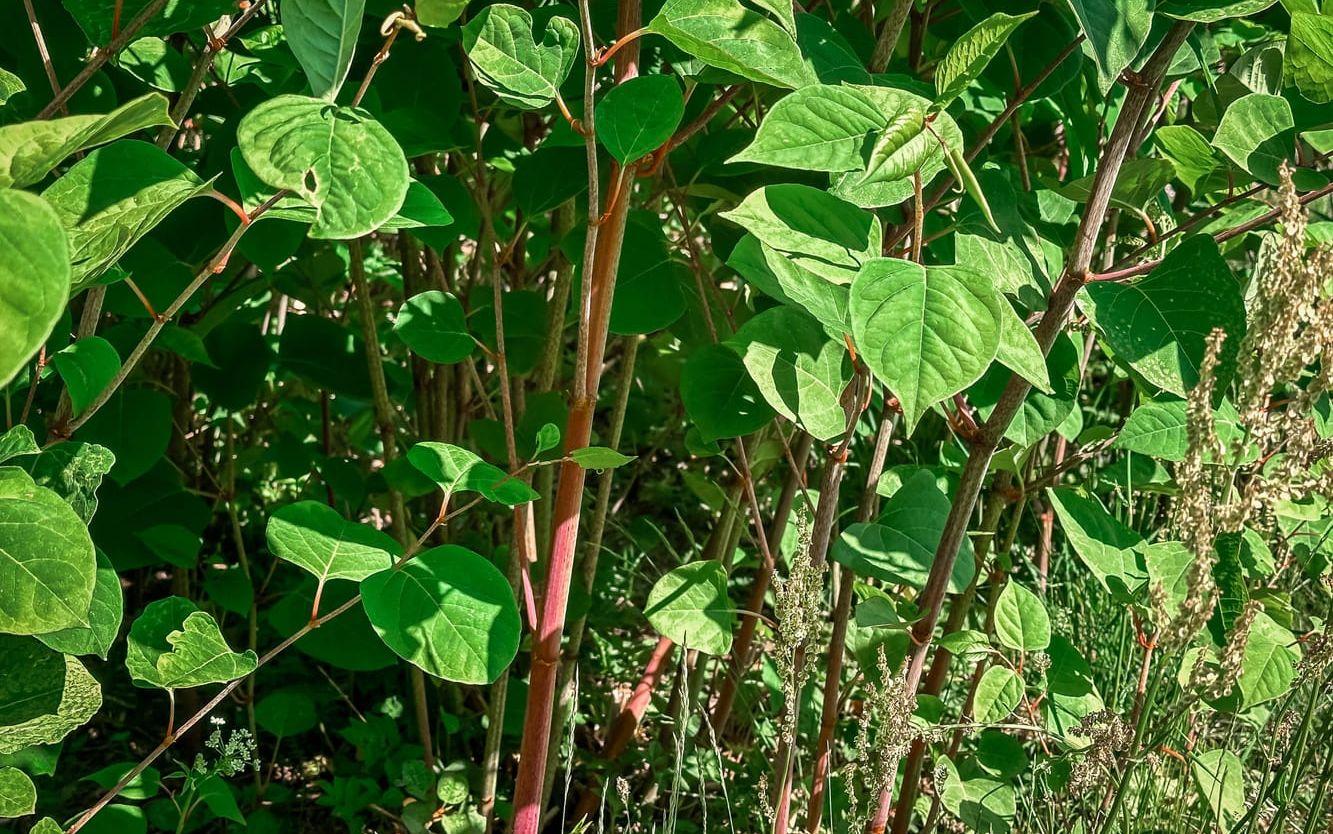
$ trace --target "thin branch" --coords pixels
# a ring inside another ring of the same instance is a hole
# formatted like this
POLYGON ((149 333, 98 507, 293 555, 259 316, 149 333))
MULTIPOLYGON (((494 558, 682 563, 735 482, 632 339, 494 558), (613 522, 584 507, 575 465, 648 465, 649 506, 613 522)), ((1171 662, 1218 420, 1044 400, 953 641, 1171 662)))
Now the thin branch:
POLYGON ((50 103, 37 115, 37 119, 46 119, 61 111, 72 96, 76 93, 116 54, 127 45, 148 22, 159 13, 166 4, 167 0, 151 0, 138 15, 104 48, 95 50, 88 62, 78 74, 63 88, 58 92, 50 103))

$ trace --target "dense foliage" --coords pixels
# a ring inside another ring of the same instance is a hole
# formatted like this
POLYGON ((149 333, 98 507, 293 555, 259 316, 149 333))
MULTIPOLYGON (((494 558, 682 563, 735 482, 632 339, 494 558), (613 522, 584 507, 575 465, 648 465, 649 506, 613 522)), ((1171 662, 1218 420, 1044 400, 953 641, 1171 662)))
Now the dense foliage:
POLYGON ((13 831, 69 833, 631 831, 1317 832, 1333 819, 1333 599, 1333 178, 1333 11, 1319 0, 583 0, 526 7, 475 0, 2 0, 0 15, 0 816, 13 831))

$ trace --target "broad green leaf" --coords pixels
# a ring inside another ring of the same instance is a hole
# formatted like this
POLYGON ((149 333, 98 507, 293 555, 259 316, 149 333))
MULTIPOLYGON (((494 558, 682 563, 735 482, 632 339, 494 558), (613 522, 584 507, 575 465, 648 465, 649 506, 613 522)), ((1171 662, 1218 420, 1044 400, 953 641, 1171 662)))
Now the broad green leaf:
POLYGON ((477 684, 493 682, 515 658, 522 630, 514 595, 505 576, 486 559, 462 547, 447 545, 424 551, 399 568, 382 571, 363 580, 361 586, 366 613, 380 638, 397 654, 432 675, 457 682, 477 684))
POLYGON ((185 164, 150 143, 125 139, 92 152, 46 189, 43 195, 55 210, 68 238, 74 291, 92 285, 143 237, 182 204, 213 189, 185 164))
POLYGON ((1000 12, 991 15, 966 32, 951 45, 948 52, 935 71, 935 83, 937 92, 936 109, 943 110, 980 76, 982 72, 1003 46, 1015 29, 1025 21, 1036 15, 1035 11, 1020 15, 1011 15, 1000 12))
POLYGON ((1007 301, 1002 300, 1000 304, 1001 320, 1001 331, 996 356, 998 362, 1026 379, 1038 389, 1048 394, 1053 392, 1046 359, 1032 332, 1024 321, 1007 301))
POLYGON ((1292 136, 1294 121, 1290 104, 1281 96, 1253 93, 1236 100, 1228 107, 1213 137, 1212 144, 1246 172, 1272 186, 1280 182, 1279 168, 1292 156, 1292 136))
MULTIPOLYGON (((225 15, 235 13, 235 0, 167 0, 162 9, 150 17, 139 34, 143 36, 163 36, 181 32, 193 32, 225 15)), ((113 11, 119 5, 122 26, 132 20, 148 6, 151 0, 124 0, 123 4, 117 4, 114 0, 62 0, 62 4, 76 20, 94 46, 103 47, 112 40, 113 11)))
POLYGON ((1197 788, 1211 810, 1218 830, 1227 831, 1237 824, 1244 815, 1248 806, 1245 787, 1245 766, 1235 753, 1224 749, 1214 749, 1195 754, 1191 761, 1191 769, 1197 788))
POLYGON ((1272 6, 1277 0, 1213 0, 1160 0, 1156 11, 1169 17, 1201 23, 1213 23, 1233 17, 1247 17, 1263 11, 1272 6))
POLYGON ((987 669, 983 674, 976 688, 973 704, 973 712, 976 721, 983 724, 998 722, 1009 716, 1019 705, 1022 699, 1024 690, 1023 680, 1013 671, 1005 666, 995 665, 987 669))
POLYGON ((1102 88, 1107 89, 1134 60, 1148 39, 1152 24, 1153 0, 1068 0, 1087 38, 1086 47, 1091 53, 1097 65, 1102 88))
POLYGON ((288 316, 279 341, 279 362, 280 366, 331 392, 368 400, 374 395, 365 356, 365 350, 358 328, 348 327, 341 323, 318 315, 288 316))
POLYGON ((325 239, 346 239, 362 236, 385 225, 404 204, 410 180, 406 157, 389 132, 362 109, 338 107, 320 99, 284 94, 268 100, 249 112, 237 126, 237 140, 246 165, 269 187, 293 191, 317 210, 310 236, 325 239))
POLYGON ((284 35, 308 79, 314 96, 332 101, 336 99, 350 67, 365 9, 365 0, 283 0, 280 9, 284 35))
POLYGON ((416 0, 415 9, 418 21, 424 26, 440 28, 447 27, 459 18, 467 5, 467 0, 416 0))
POLYGON ((512 477, 497 467, 484 461, 473 452, 454 445, 437 442, 422 442, 414 445, 407 453, 407 458, 413 466, 433 481, 448 495, 467 492, 479 492, 485 499, 512 506, 526 503, 541 497, 520 478, 512 477))
POLYGON ((36 443, 32 430, 28 427, 20 423, 15 425, 0 437, 0 464, 12 458, 39 454, 41 450, 36 443))
POLYGON ((1120 360, 1127 363, 1153 385, 1183 397, 1199 382, 1199 369, 1203 360, 1206 339, 1214 328, 1221 328, 1227 335, 1220 357, 1216 382, 1220 391, 1231 378, 1246 325, 1245 305, 1240 286, 1210 236, 1197 234, 1180 244, 1146 277, 1127 283, 1103 281, 1089 283, 1080 293, 1080 303, 1120 360))
POLYGON ((260 699, 255 706, 256 721, 259 726, 279 738, 295 736, 313 729, 318 723, 318 717, 313 699, 302 692, 290 690, 279 690, 260 699))
MULTIPOLYGON (((29 834, 62 834, 64 830, 59 823, 49 817, 43 817, 30 829, 29 834)), ((124 806, 113 805, 108 806, 107 811, 113 811, 113 809, 124 806)))
MULTIPOLYGON (((833 545, 831 558, 861 575, 892 583, 901 583, 923 589, 935 559, 950 508, 951 501, 939 488, 932 473, 923 471, 917 473, 890 497, 877 521, 870 523, 855 523, 847 527, 833 545)), ((965 542, 956 555, 948 585, 950 593, 962 593, 975 577, 975 560, 965 542)))
POLYGON ((56 493, 37 485, 25 471, 13 467, 0 467, 0 589, 0 633, 19 634, 40 634, 77 626, 87 626, 95 581, 96 561, 93 546, 84 523, 56 493))
POLYGON ((684 99, 678 82, 670 75, 650 75, 630 79, 612 87, 596 106, 595 126, 597 137, 612 156, 623 164, 633 161, 659 148, 673 135, 684 114, 684 99))
POLYGON ((326 504, 314 501, 301 501, 282 507, 270 517, 266 531, 266 539, 271 553, 310 572, 322 582, 331 579, 346 579, 358 581, 390 566, 402 552, 401 546, 390 536, 369 526, 347 520, 326 504))
MULTIPOLYGON (((1022 448, 1029 448, 1054 431, 1058 431, 1073 414, 1077 420, 1077 398, 1080 385, 1080 342, 1068 334, 1062 333, 1056 337, 1048 356, 1044 357, 1042 366, 1050 383, 1050 392, 1030 390, 1004 432, 1004 437, 1022 448)), ((982 418, 989 419, 1012 376, 1003 364, 1003 358, 997 355, 998 362, 990 367, 982 378, 968 390, 968 400, 982 418)), ((1009 305, 1002 300, 1002 308, 1009 305)))
POLYGON ((1286 693, 1295 677, 1297 665, 1302 655, 1300 643, 1290 630, 1281 625, 1267 613, 1261 612, 1255 618, 1246 645, 1239 678, 1236 687, 1240 694, 1239 710, 1244 710, 1280 697, 1286 693))
MULTIPOLYGON (((88 421, 76 434, 79 439, 112 450, 115 459, 108 475, 118 484, 127 484, 149 471, 166 453, 172 432, 172 400, 165 394, 153 388, 127 388, 121 387, 88 421)), ((102 463, 104 459, 88 463, 102 463)))
POLYGON ((415 353, 428 361, 441 364, 452 364, 466 359, 475 350, 475 342, 466 327, 466 314, 460 302, 453 294, 438 290, 430 290, 413 296, 400 307, 393 328, 398 337, 415 353))
POLYGON ((774 414, 757 385, 748 372, 742 359, 731 349, 723 345, 709 344, 697 350, 687 358, 680 377, 681 397, 687 414, 697 427, 705 442, 749 434, 767 424, 774 414))
MULTIPOLYGON (((1186 423, 1186 404, 1183 399, 1161 398, 1143 403, 1129 414, 1114 443, 1115 447, 1173 462, 1183 460, 1188 450, 1188 433, 1186 423)), ((1214 429, 1220 441, 1229 449, 1242 432, 1233 406, 1225 402, 1214 413, 1214 429)))
POLYGON ((813 72, 802 60, 800 51, 792 34, 759 13, 746 8, 737 0, 668 0, 646 27, 649 31, 663 36, 678 48, 707 64, 757 82, 783 88, 796 89, 816 82, 813 72))
POLYGON ((225 683, 253 672, 258 664, 254 651, 232 652, 213 617, 182 597, 172 596, 148 604, 135 620, 128 634, 126 665, 134 684, 141 687, 170 689, 187 688, 213 683, 225 683))
POLYGON ((1298 12, 1291 15, 1290 31, 1286 44, 1284 67, 1284 84, 1296 87, 1304 98, 1319 104, 1333 103, 1333 17, 1305 12, 1298 12))
POLYGON ((727 342, 739 355, 767 403, 777 412, 800 425, 815 438, 826 441, 842 436, 846 430, 847 417, 841 403, 842 392, 851 379, 851 364, 844 345, 829 338, 817 321, 794 307, 781 306, 764 311, 745 323, 727 342))
POLYGON ((191 63, 182 53, 174 49, 165 39, 158 37, 143 37, 129 44, 115 58, 116 65, 151 87, 166 92, 178 92, 187 85, 191 70, 191 63))
POLYGON ((869 133, 890 128, 890 116, 881 110, 876 101, 858 87, 819 84, 804 87, 781 98, 766 113, 751 143, 729 162, 751 162, 801 170, 837 172, 860 170, 864 167, 863 147, 869 133))
POLYGON ((617 468, 634 460, 635 456, 627 456, 607 447, 599 446, 589 446, 571 451, 569 457, 573 462, 585 469, 603 470, 617 468))
POLYGON ((1103 586, 1117 593, 1134 592, 1148 579, 1142 557, 1137 549, 1143 542, 1142 537, 1109 514, 1097 498, 1077 488, 1064 487, 1048 489, 1047 495, 1060 521, 1062 530, 1076 554, 1092 572, 1103 586))
POLYGON ((64 381, 75 416, 81 413, 112 380, 121 368, 121 360, 114 347, 106 340, 97 336, 87 336, 75 342, 52 356, 50 361, 64 381))
POLYGON ((1194 555, 1179 541, 1160 541, 1138 546, 1149 581, 1145 587, 1150 589, 1159 586, 1164 594, 1167 610, 1174 617, 1180 605, 1189 592, 1188 571, 1194 560, 1194 555))
POLYGON ((119 577, 114 566, 104 554, 98 551, 96 555, 95 582, 88 615, 89 626, 77 626, 38 635, 38 639, 49 647, 65 654, 78 655, 94 654, 106 660, 111 647, 117 638, 123 617, 124 600, 119 577))
POLYGON ((1051 637, 1050 621, 1041 598, 1031 591, 1011 579, 1000 593, 995 610, 995 634, 1001 644, 1010 648, 1022 651, 1044 650, 1049 646, 1051 637))
POLYGON ((71 273, 67 241, 60 219, 49 203, 34 195, 12 190, 0 190, 0 385, 8 384, 45 342, 62 314, 68 297, 71 273))
POLYGON ((940 787, 941 804, 968 829, 981 834, 1009 834, 1018 811, 1014 787, 1008 784, 990 779, 978 777, 963 779, 951 760, 944 758, 947 776, 940 787))
POLYGON ((1174 168, 1176 175, 1192 193, 1197 194, 1208 176, 1221 167, 1220 159, 1209 141, 1194 128, 1187 125, 1164 125, 1153 132, 1152 140, 1174 168))
POLYGON ((763 243, 784 254, 798 266, 837 284, 849 284, 863 264, 879 256, 882 244, 882 225, 876 216, 822 190, 804 185, 784 184, 766 186, 751 193, 736 208, 721 215, 745 229, 763 243))
POLYGON ((0 767, 0 818, 14 818, 34 813, 37 797, 35 785, 25 772, 15 767, 0 767))
MULTIPOLYGON (((106 115, 79 115, 47 120, 20 122, 0 127, 0 188, 29 186, 40 181, 63 160, 75 153, 107 143, 146 128, 172 125, 168 112, 168 101, 160 94, 154 93, 132 100, 106 115)), ((0 212, 1 217, 9 212, 0 212)))
POLYGON ((463 44, 478 80, 492 90, 503 102, 525 109, 541 109, 555 100, 579 53, 580 37, 577 25, 567 18, 557 15, 550 16, 537 42, 533 16, 528 11, 509 4, 495 4, 484 8, 463 27, 463 44))
POLYGON ((987 277, 962 266, 925 267, 905 260, 879 258, 865 264, 852 286, 850 307, 853 336, 860 353, 870 370, 900 399, 906 429, 910 432, 929 408, 966 388, 981 376, 997 353, 1003 326, 1001 303, 987 277))
POLYGON ((774 299, 799 308, 817 319, 830 335, 839 338, 851 332, 848 314, 849 289, 846 285, 834 283, 798 265, 778 251, 760 242, 754 235, 746 233, 733 249, 726 264, 738 272, 745 280, 774 299))
POLYGON ((1076 747, 1086 746, 1087 740, 1076 734, 1082 718, 1103 708, 1104 704, 1095 684, 1092 667, 1067 638, 1054 634, 1047 652, 1051 662, 1046 674, 1047 696, 1041 703, 1044 715, 1054 731, 1065 737, 1066 742, 1076 747))
MULTIPOLYGON (((1142 211, 1147 203, 1157 198, 1177 173, 1168 160, 1153 158, 1133 158, 1125 161, 1122 165, 1111 194, 1111 204, 1136 212, 1142 211)), ((1089 199, 1096 175, 1089 175, 1062 185, 1058 190, 1059 195, 1083 204, 1089 199)))
POLYGON ((54 744, 91 719, 102 706, 101 686, 77 659, 50 649, 34 638, 0 635, 0 755, 10 754, 34 745, 54 744))
POLYGON ((660 633, 682 646, 716 656, 724 655, 731 649, 735 619, 735 607, 726 592, 726 571, 721 563, 713 560, 703 560, 683 565, 669 572, 655 583, 646 602, 644 613, 650 624, 660 633))

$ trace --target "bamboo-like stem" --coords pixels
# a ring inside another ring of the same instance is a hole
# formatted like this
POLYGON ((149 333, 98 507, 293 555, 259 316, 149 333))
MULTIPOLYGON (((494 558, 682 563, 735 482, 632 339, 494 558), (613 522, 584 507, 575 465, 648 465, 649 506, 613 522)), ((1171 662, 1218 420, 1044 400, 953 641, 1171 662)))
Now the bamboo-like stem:
POLYGON ((896 47, 913 4, 912 0, 892 0, 893 4, 879 32, 869 65, 871 73, 881 73, 885 71, 896 47))
MULTIPOLYGON (((1142 81, 1131 86, 1112 134, 1104 148, 1066 268, 1053 291, 1035 335, 1044 355, 1065 327, 1077 293, 1088 278, 1092 256, 1118 175, 1147 103, 1158 88, 1173 57, 1193 26, 1183 22, 1173 25, 1143 69, 1142 81)), ((926 657, 931 647, 958 549, 966 536, 967 527, 989 469, 991 459, 1031 385, 1017 373, 1010 380, 976 440, 961 473, 959 485, 924 588, 917 602, 924 614, 913 628, 913 644, 906 664, 905 687, 914 693, 920 684, 926 657)), ((876 812, 867 825, 868 834, 882 834, 892 805, 892 786, 881 792, 876 812)))
MULTIPOLYGON (((825 681, 819 733, 814 750, 814 761, 806 819, 806 831, 812 834, 819 833, 830 768, 833 734, 837 724, 840 700, 841 676, 855 580, 854 572, 845 565, 840 565, 838 592, 833 615, 833 629, 825 661, 825 681)), ((857 518, 860 523, 868 522, 874 517, 878 507, 877 485, 883 470, 896 420, 896 414, 886 407, 880 421, 870 462, 866 470, 866 482, 859 505, 857 518)))
MULTIPOLYGON (((562 463, 554 506, 554 529, 538 632, 535 637, 514 804, 513 834, 537 834, 541 825, 543 790, 557 690, 562 638, 576 557, 586 471, 572 460, 562 463)), ((566 453, 588 446, 602 371, 611 307, 630 199, 618 200, 603 222, 598 223, 596 150, 593 117, 593 66, 587 68, 584 126, 588 133, 586 148, 589 161, 589 221, 586 236, 582 302, 580 306, 579 347, 575 370, 574 393, 565 434, 566 453)), ((633 42, 616 56, 615 79, 618 84, 638 75, 638 47, 633 42)), ((618 31, 623 35, 639 27, 642 15, 639 0, 619 0, 618 31)), ((586 52, 591 64, 593 39, 588 1, 583 0, 581 7, 586 52)))

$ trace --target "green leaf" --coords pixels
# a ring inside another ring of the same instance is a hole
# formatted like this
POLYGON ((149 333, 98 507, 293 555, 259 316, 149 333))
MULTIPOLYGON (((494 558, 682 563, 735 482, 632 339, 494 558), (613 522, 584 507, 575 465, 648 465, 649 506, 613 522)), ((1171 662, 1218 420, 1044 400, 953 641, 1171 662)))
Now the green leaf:
POLYGON ((538 499, 539 495, 521 479, 509 475, 497 467, 484 461, 473 452, 454 445, 437 442, 422 442, 414 445, 407 453, 407 458, 413 466, 433 481, 448 495, 467 492, 477 492, 490 501, 514 506, 538 499))
POLYGON ((3 106, 13 96, 26 90, 26 85, 20 77, 0 67, 0 106, 3 106))
POLYGON ((127 484, 149 471, 166 453, 172 431, 172 400, 162 392, 152 388, 125 388, 121 387, 88 421, 77 433, 80 439, 114 451, 114 464, 108 473, 118 484, 127 484))
POLYGON ((390 536, 369 526, 346 520, 326 504, 314 501, 301 501, 281 507, 270 517, 266 531, 267 542, 271 553, 310 572, 322 582, 331 579, 347 579, 357 581, 389 567, 402 552, 401 546, 390 536))
POLYGON ((213 188, 183 163, 152 144, 127 139, 93 151, 42 193, 53 207, 68 237, 74 291, 92 284, 126 254, 135 243, 186 201, 210 192, 213 188))
POLYGON ((32 467, 31 474, 36 483, 55 492, 65 500, 85 524, 92 522, 98 506, 97 491, 104 477, 114 468, 115 456, 105 447, 91 443, 67 441, 46 448, 32 467))
POLYGON ((977 78, 996 55, 1016 28, 1038 13, 1034 11, 1020 15, 1011 15, 1000 12, 993 14, 969 30, 954 42, 945 57, 936 68, 935 81, 937 92, 936 108, 943 110, 977 78))
POLYGON ((1106 90, 1133 61, 1149 38, 1152 22, 1153 0, 1068 0, 1087 38, 1087 45, 1097 65, 1102 88, 1106 90))
POLYGON ((633 461, 636 456, 627 456, 607 447, 597 446, 589 446, 571 451, 569 456, 572 461, 584 469, 590 469, 601 470, 617 468, 633 461))
POLYGON ((749 434, 767 424, 774 414, 739 356, 727 346, 709 343, 687 358, 680 379, 681 397, 686 413, 698 428, 705 442, 749 434))
POLYGON ((1003 646, 1022 651, 1044 650, 1049 646, 1051 637, 1050 621, 1042 600, 1034 593, 1011 579, 1000 593, 995 610, 995 636, 1003 646))
MULTIPOLYGON (((1113 445, 1120 448, 1172 462, 1183 460, 1188 450, 1188 433, 1186 423, 1186 404, 1184 400, 1163 398, 1143 403, 1129 414, 1113 445)), ((1214 429, 1220 441, 1229 449, 1242 432, 1233 406, 1225 402, 1214 412, 1214 429)))
POLYGON ((1333 17, 1305 12, 1298 12, 1291 15, 1290 31, 1286 43, 1283 80, 1285 85, 1296 87, 1304 98, 1319 104, 1333 103, 1333 17))
POLYGON ((866 165, 862 153, 868 134, 889 128, 894 122, 861 87, 817 84, 797 90, 782 97, 766 113, 751 143, 728 162, 751 162, 801 170, 837 172, 860 170, 866 165))
POLYGON ((745 323, 727 342, 739 355, 767 403, 777 412, 799 424, 815 438, 827 441, 845 434, 847 417, 841 403, 842 393, 851 379, 851 364, 844 345, 829 338, 817 321, 794 307, 776 307, 760 313, 745 323))
POLYGON ((1290 630, 1281 625, 1267 613, 1261 612, 1256 616, 1246 643, 1240 674, 1235 688, 1240 692, 1239 712, 1280 697, 1286 693, 1295 678, 1297 665, 1302 654, 1299 642, 1290 630))
POLYGON ((784 184, 766 186, 751 193, 736 208, 720 215, 745 229, 766 245, 784 254, 796 265, 837 284, 849 284, 863 264, 879 256, 882 244, 882 226, 876 216, 822 190, 804 185, 784 184))
POLYGON ((249 112, 237 126, 237 140, 246 165, 268 186, 296 193, 317 211, 310 236, 323 239, 349 239, 367 234, 386 224, 403 206, 410 180, 406 158, 394 138, 364 110, 336 106, 320 99, 284 94, 268 100, 249 112))
MULTIPOLYGON (((39 182, 64 159, 75 153, 107 143, 146 128, 173 125, 168 114, 168 102, 162 94, 153 93, 133 100, 105 115, 79 115, 47 120, 20 122, 0 127, 0 188, 23 187, 39 182)), ((1 217, 9 212, 0 212, 1 217)))
POLYGON ((440 28, 447 27, 459 18, 467 5, 467 0, 416 0, 415 9, 418 21, 424 26, 440 28))
POLYGON ((282 28, 289 45, 305 73, 314 96, 334 101, 347 76, 365 9, 365 0, 285 0, 280 6, 282 28))
POLYGON ((939 788, 941 804, 967 828, 980 834, 1009 834, 1017 812, 1017 805, 1014 788, 1008 784, 985 778, 962 779, 952 761, 944 758, 946 777, 939 788))
POLYGON ((95 581, 88 616, 89 626, 77 626, 38 635, 40 641, 55 650, 66 654, 79 655, 94 654, 106 661, 111 647, 117 638, 123 617, 124 600, 119 577, 114 566, 105 554, 99 551, 96 555, 95 581))
POLYGON ((1142 586, 1147 578, 1142 556, 1136 549, 1143 543, 1142 537, 1109 514, 1097 498, 1077 488, 1051 488, 1047 493, 1065 534, 1076 554, 1088 567, 1103 586, 1115 592, 1132 592, 1142 586))
POLYGON ((778 87, 794 89, 817 82, 813 72, 805 64, 792 34, 759 13, 748 9, 736 0, 668 0, 645 28, 649 31, 663 36, 678 48, 707 64, 757 82, 778 87))
POLYGON ((225 683, 253 672, 258 665, 254 651, 231 652, 214 618, 183 597, 171 596, 148 604, 134 621, 128 635, 126 666, 136 687, 169 689, 188 688, 211 683, 225 683))
POLYGON ((60 219, 45 200, 24 192, 0 189, 0 385, 8 384, 45 342, 63 312, 68 297, 71 274, 67 242, 60 219))
POLYGON ((1271 185, 1277 185, 1280 181, 1279 169, 1292 155, 1292 138, 1294 123, 1291 105, 1281 96, 1253 93, 1239 98, 1228 107, 1213 137, 1212 144, 1246 172, 1271 185))
POLYGON ((191 70, 191 64, 182 53, 172 48, 165 39, 157 37, 145 37, 132 42, 115 57, 116 65, 151 87, 167 92, 178 92, 187 85, 191 70))
MULTIPOLYGON (((847 527, 833 544, 831 559, 847 566, 859 575, 873 577, 889 583, 902 583, 918 588, 924 588, 936 555, 952 502, 939 488, 931 471, 920 471, 889 498, 878 520, 872 523, 855 523, 847 527)), ((948 586, 950 593, 962 593, 971 583, 975 575, 975 561, 966 543, 960 546, 955 558, 948 586)))
POLYGON ((438 290, 432 290, 412 296, 400 307, 393 328, 398 337, 415 353, 428 361, 440 364, 452 364, 462 361, 472 354, 476 344, 466 327, 466 314, 460 302, 453 294, 438 290))
POLYGON ((684 114, 684 100, 679 84, 674 77, 666 75, 650 75, 630 79, 612 87, 596 106, 595 126, 597 137, 615 159, 623 164, 636 160, 662 146, 673 135, 684 114))
POLYGON ((660 633, 682 646, 716 656, 724 655, 731 649, 735 619, 735 609, 726 592, 726 571, 722 564, 713 559, 688 563, 672 570, 655 583, 643 611, 650 624, 660 633))
POLYGON ((1165 125, 1153 131, 1152 140, 1168 161, 1173 165, 1176 175, 1192 193, 1198 194, 1207 177, 1220 167, 1220 160, 1209 141, 1194 128, 1187 125, 1165 125))
POLYGON ((50 360, 66 385, 74 415, 81 414, 112 380, 121 368, 121 360, 114 347, 105 339, 95 336, 87 336, 75 342, 52 356, 50 360))
POLYGON ((928 408, 961 391, 979 379, 997 353, 1003 326, 1000 301, 988 278, 963 266, 926 267, 904 260, 881 258, 869 262, 858 274, 852 286, 850 305, 853 336, 862 357, 876 377, 887 385, 902 405, 905 427, 910 432, 928 408))
POLYGON ((5 590, 0 602, 0 633, 19 634, 40 634, 76 626, 87 626, 95 579, 96 561, 93 547, 84 523, 56 493, 37 485, 25 471, 4 466, 0 471, 0 586, 5 590))
POLYGON ((1210 235, 1191 236, 1168 254, 1159 266, 1145 277, 1129 283, 1102 281, 1089 283, 1080 293, 1080 304, 1117 355, 1153 385, 1183 397, 1199 382, 1199 370, 1204 356, 1206 339, 1215 327, 1226 333, 1217 368, 1216 385, 1220 391, 1231 379, 1247 321, 1241 289, 1210 235))
POLYGON ((15 767, 0 767, 0 818, 13 818, 35 813, 37 794, 35 786, 27 774, 15 767))
POLYGON ((255 718, 259 726, 279 738, 295 736, 315 728, 319 722, 314 702, 310 696, 298 691, 282 690, 265 696, 255 705, 255 718))
MULTIPOLYGON (((139 34, 143 36, 163 36, 181 32, 194 32, 224 15, 235 13, 235 0, 167 0, 161 11, 150 17, 139 34)), ((62 4, 76 20, 94 46, 104 46, 112 40, 113 11, 117 4, 112 0, 62 0, 62 4)), ((124 0, 119 12, 122 25, 132 20, 148 6, 151 0, 124 0)))
POLYGON ((746 281, 776 300, 799 308, 817 319, 829 334, 837 338, 849 333, 848 306, 849 290, 847 286, 833 283, 796 264, 781 253, 747 233, 733 249, 726 264, 738 272, 746 281))
POLYGON ((365 611, 380 638, 395 653, 434 676, 463 683, 483 684, 495 680, 514 659, 522 632, 514 594, 503 574, 482 556, 464 548, 448 544, 422 552, 400 568, 381 571, 361 581, 365 611))
POLYGON ((536 40, 534 19, 527 10, 508 4, 494 4, 486 7, 463 27, 463 44, 478 80, 493 91, 504 102, 523 109, 540 109, 552 103, 559 94, 559 89, 567 77, 579 52, 580 37, 577 25, 567 18, 555 14, 546 21, 540 44, 536 40))
POLYGON ((55 744, 95 715, 102 704, 101 690, 96 680, 76 658, 62 654, 47 647, 34 638, 0 635, 0 755, 7 755, 34 745, 55 744))
POLYGON ((1248 806, 1245 788, 1245 766, 1233 752, 1223 749, 1213 749, 1196 754, 1191 759, 1191 769, 1197 788, 1211 810, 1218 829, 1225 831, 1236 825, 1244 815, 1248 806))
MULTIPOLYGON (((1061 429, 1067 419, 1081 417, 1076 413, 1077 397, 1080 385, 1080 363, 1081 343, 1066 333, 1057 335, 1043 366, 1051 383, 1051 393, 1030 390, 1003 435, 1021 448, 1031 447, 1052 432, 1061 429)), ((989 419, 1006 388, 1011 375, 1000 363, 991 366, 981 380, 968 390, 968 400, 982 418, 989 419)))
POLYGON ((36 443, 32 430, 21 423, 15 425, 0 437, 0 463, 4 463, 11 458, 39 454, 41 450, 36 443))
POLYGON ((1278 0, 1234 0, 1230 2, 1223 0, 1160 0, 1157 7, 1158 12, 1169 17, 1201 23, 1213 23, 1233 17, 1247 17, 1263 11, 1272 6, 1278 0))
POLYGON ((975 720, 983 725, 1000 721, 1011 715, 1021 702, 1024 690, 1023 679, 1012 670, 1004 666, 995 665, 987 669, 983 674, 977 686, 974 697, 973 708, 975 720))
POLYGON ((1038 389, 1048 394, 1053 392, 1046 360, 1035 337, 1024 321, 1007 301, 1002 300, 1000 304, 1001 320, 1001 330, 996 357, 998 362, 1026 379, 1038 389))

